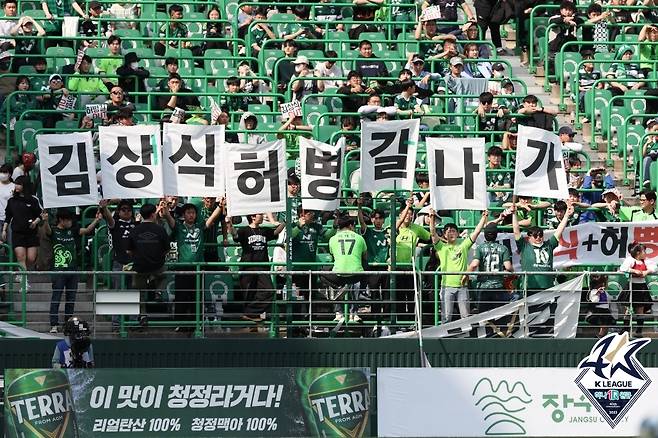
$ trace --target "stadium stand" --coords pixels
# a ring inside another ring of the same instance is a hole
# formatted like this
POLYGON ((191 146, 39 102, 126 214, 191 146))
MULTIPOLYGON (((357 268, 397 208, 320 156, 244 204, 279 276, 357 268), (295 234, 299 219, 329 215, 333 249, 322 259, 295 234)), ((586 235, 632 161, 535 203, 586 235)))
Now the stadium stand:
MULTIPOLYGON (((655 0, 557 2, 525 0, 527 8, 501 15, 485 0, 446 2, 441 0, 267 1, 205 0, 118 2, 107 1, 71 2, 3 0, 4 16, 0 21, 0 96, 5 165, 0 170, 0 217, 4 226, 1 265, 0 319, 40 332, 61 333, 60 301, 66 301, 65 318, 75 314, 89 319, 96 336, 377 336, 414 329, 416 306, 423 326, 449 322, 440 315, 458 315, 442 296, 467 284, 466 295, 459 297, 461 317, 525 296, 534 280, 521 273, 505 275, 502 266, 485 266, 498 273, 497 295, 487 295, 479 277, 441 275, 448 267, 484 271, 484 261, 472 266, 473 254, 462 264, 452 264, 441 241, 457 230, 465 240, 492 232, 486 223, 493 220, 501 233, 512 233, 515 220, 530 235, 591 222, 652 223, 623 229, 615 244, 625 258, 630 243, 646 244, 629 253, 650 273, 620 272, 620 263, 581 263, 555 275, 560 282, 587 271, 578 335, 601 336, 608 328, 645 323, 644 335, 654 329, 653 306, 658 297, 658 283, 652 277, 658 181, 658 23, 655 0), (34 195, 41 200, 37 135, 91 131, 99 170, 99 126, 162 125, 177 120, 176 108, 184 109, 181 124, 224 125, 227 142, 256 144, 284 138, 288 171, 287 213, 228 219, 225 199, 212 197, 112 200, 73 209, 28 209, 34 195), (489 219, 472 210, 430 211, 426 139, 435 137, 485 138, 489 219), (360 121, 421 119, 414 191, 359 192, 360 121), (571 192, 568 200, 512 198, 518 125, 542 127, 560 135, 571 192), (300 209, 299 138, 304 137, 331 144, 345 138, 347 152, 341 169, 339 211, 310 212, 300 209), (359 290, 353 281, 326 275, 334 266, 332 235, 348 232, 352 225, 364 238, 369 274, 359 290), (100 314, 100 294, 148 288, 139 316, 100 314), (153 220, 168 237, 148 249, 127 242, 136 220, 149 223, 150 204, 158 207, 153 220), (191 214, 206 221, 198 241, 204 248, 190 257, 182 222, 191 214), (161 251, 165 266, 137 266, 152 251, 161 251), (296 100, 302 115, 286 121, 279 108, 296 100), (246 236, 249 231, 268 240, 255 256, 246 236), (67 241, 70 259, 62 262, 53 248, 67 241), (638 274, 647 293, 630 299, 638 274), (603 306, 604 298, 591 298, 590 290, 602 290, 612 305, 603 306), (481 87, 454 87, 456 76, 481 87), (421 291, 414 306, 416 271, 421 291), (438 9, 444 18, 426 19, 438 9), (89 112, 97 103, 103 110, 89 112)), ((549 288, 555 280, 547 276, 537 283, 549 288)), ((514 243, 505 257, 518 251, 514 243)))

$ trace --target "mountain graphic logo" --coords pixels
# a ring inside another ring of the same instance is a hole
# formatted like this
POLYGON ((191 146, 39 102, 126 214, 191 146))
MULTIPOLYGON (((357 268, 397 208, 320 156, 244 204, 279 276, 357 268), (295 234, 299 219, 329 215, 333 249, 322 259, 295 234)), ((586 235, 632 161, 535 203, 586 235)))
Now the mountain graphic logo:
POLYGON ((495 384, 489 377, 484 377, 477 382, 472 393, 476 407, 480 408, 484 416, 484 421, 488 426, 485 432, 485 436, 522 436, 528 434, 525 427, 526 421, 523 417, 527 407, 533 400, 522 381, 510 383, 506 380, 502 380, 495 384))

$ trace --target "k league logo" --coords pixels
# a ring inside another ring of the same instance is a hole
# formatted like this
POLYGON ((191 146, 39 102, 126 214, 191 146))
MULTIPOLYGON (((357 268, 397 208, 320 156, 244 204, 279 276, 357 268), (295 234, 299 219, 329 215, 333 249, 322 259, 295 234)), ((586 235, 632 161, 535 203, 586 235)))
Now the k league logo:
POLYGON ((640 339, 629 341, 628 332, 620 334, 611 334, 597 342, 591 351, 589 356, 582 360, 579 365, 580 373, 574 381, 583 393, 611 427, 614 429, 652 382, 635 356, 640 349, 650 342, 650 339, 640 339))

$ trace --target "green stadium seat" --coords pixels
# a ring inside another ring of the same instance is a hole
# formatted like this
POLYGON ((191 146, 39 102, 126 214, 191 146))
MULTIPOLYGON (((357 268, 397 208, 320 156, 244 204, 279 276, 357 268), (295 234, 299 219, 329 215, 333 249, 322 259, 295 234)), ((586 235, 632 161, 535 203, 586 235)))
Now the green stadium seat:
POLYGON ((140 59, 139 65, 143 67, 148 70, 152 69, 153 67, 160 66, 161 62, 155 58, 156 56, 151 48, 143 47, 138 48, 134 49, 135 52, 140 59))
POLYGON ((626 118, 630 115, 630 110, 625 107, 612 106, 610 114, 610 120, 611 132, 606 134, 609 135, 620 134, 620 127, 624 126, 626 118))
POLYGON ((121 38, 123 52, 126 53, 132 51, 135 49, 143 47, 143 41, 139 40, 142 36, 140 31, 135 29, 116 29, 113 34, 121 38))
POLYGON ((274 13, 268 18, 272 23, 272 30, 275 35, 281 36, 290 33, 292 26, 295 22, 296 17, 292 14, 282 13, 274 13), (276 21, 278 23, 273 23, 276 21))
POLYGON ((266 74, 272 77, 274 67, 276 60, 284 56, 281 50, 277 49, 263 49, 259 54, 260 65, 265 67, 266 74))
POLYGON ((636 34, 621 33, 617 35, 615 39, 615 43, 619 43, 634 44, 638 42, 638 35, 636 34))
POLYGON ((23 65, 19 67, 18 73, 22 75, 31 75, 36 74, 36 72, 35 68, 31 65, 23 65))
POLYGON ((349 38, 347 33, 343 31, 332 31, 325 34, 325 46, 327 50, 332 50, 336 52, 340 56, 344 53, 350 51, 350 45, 348 41, 349 38))
POLYGON ((320 119, 321 115, 328 113, 328 109, 326 105, 304 105, 303 110, 303 116, 305 121, 307 125, 313 126, 317 124, 320 119))
POLYGON ((151 67, 150 71, 150 75, 146 82, 147 88, 151 91, 156 89, 157 85, 160 81, 168 76, 167 71, 162 67, 151 67))
POLYGON ((19 153, 26 152, 34 152, 37 148, 37 144, 35 136, 37 130, 43 129, 43 125, 41 121, 31 120, 17 120, 15 125, 14 134, 14 140, 19 153))
MULTIPOLYGON (((626 134, 623 139, 619 139, 625 142, 625 146, 629 152, 633 150, 633 156, 635 157, 634 162, 637 162, 637 158, 639 157, 643 138, 645 131, 643 125, 631 125, 626 127, 626 134)), ((624 150, 622 148, 624 145, 620 143, 620 150, 624 150)))
POLYGON ((321 59, 325 57, 323 51, 321 50, 310 50, 307 49, 303 50, 299 50, 298 52, 298 56, 306 56, 309 60, 311 64, 310 68, 313 69, 316 63, 320 61, 321 59))
POLYGON ((379 42, 386 39, 386 35, 382 32, 364 32, 359 35, 359 40, 368 40, 372 43, 373 47, 373 52, 377 57, 381 51, 386 50, 386 43, 379 42))
POLYGON ((629 90, 623 94, 626 96, 636 96, 637 98, 628 99, 624 99, 624 105, 628 110, 634 114, 641 114, 645 112, 646 108, 646 102, 644 97, 645 93, 645 90, 629 90))
POLYGON ((211 75, 218 75, 223 74, 222 70, 229 68, 232 68, 234 64, 232 60, 229 59, 232 55, 230 51, 226 49, 211 49, 206 51, 204 56, 205 62, 205 68, 206 74, 211 75))
POLYGON ((603 76, 605 76, 605 72, 607 72, 610 68, 612 61, 614 61, 614 53, 595 53, 594 57, 595 61, 595 69, 601 71, 603 76))
POLYGON ((378 53, 378 57, 383 60, 391 76, 397 76, 400 70, 402 69, 406 62, 402 60, 398 52, 394 50, 383 50, 378 53))
POLYGON ((577 52, 565 52, 563 58, 561 53, 557 53, 556 56, 555 62, 557 79, 560 80, 563 76, 566 82, 570 78, 575 76, 578 71, 578 65, 582 60, 582 56, 577 52))
POLYGON ((339 127, 334 125, 322 125, 316 127, 317 136, 317 140, 321 142, 329 143, 331 139, 332 134, 338 130, 339 130, 339 127))
POLYGON ((76 54, 72 48, 68 47, 60 47, 49 47, 46 51, 46 55, 49 71, 53 73, 56 72, 60 72, 62 67, 66 65, 75 63, 76 58, 76 54))
POLYGON ((56 130, 61 132, 62 133, 67 133, 73 131, 77 131, 79 128, 79 124, 77 120, 61 120, 56 122, 55 127, 56 130))
MULTIPOLYGON (((199 38, 204 36, 205 26, 206 25, 202 22, 207 19, 204 13, 196 12, 185 13, 184 17, 187 19, 192 19, 199 20, 196 22, 186 22, 189 32, 195 37, 199 38)), ((203 41, 193 41, 192 44, 194 46, 198 45, 203 41)))

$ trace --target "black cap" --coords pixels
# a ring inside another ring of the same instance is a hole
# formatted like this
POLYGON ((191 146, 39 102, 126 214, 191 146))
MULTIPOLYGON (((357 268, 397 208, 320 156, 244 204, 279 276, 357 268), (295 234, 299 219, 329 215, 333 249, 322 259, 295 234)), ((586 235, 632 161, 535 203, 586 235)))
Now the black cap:
POLYGON ((135 62, 139 62, 141 60, 140 59, 136 53, 137 52, 130 52, 126 54, 124 58, 125 63, 128 64, 135 62))
POLYGON ((558 135, 566 134, 567 135, 572 136, 576 134, 570 126, 569 126, 566 125, 559 128, 558 135))
POLYGON ((498 227, 496 223, 494 222, 490 222, 492 223, 487 224, 484 229, 484 233, 498 233, 498 227))
POLYGON ((492 65, 492 70, 501 71, 505 70, 505 67, 503 63, 497 62, 492 65))

